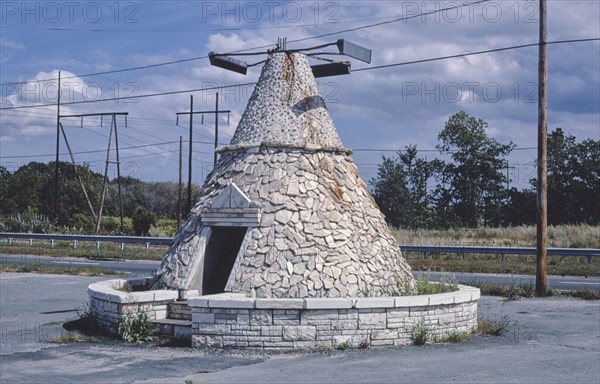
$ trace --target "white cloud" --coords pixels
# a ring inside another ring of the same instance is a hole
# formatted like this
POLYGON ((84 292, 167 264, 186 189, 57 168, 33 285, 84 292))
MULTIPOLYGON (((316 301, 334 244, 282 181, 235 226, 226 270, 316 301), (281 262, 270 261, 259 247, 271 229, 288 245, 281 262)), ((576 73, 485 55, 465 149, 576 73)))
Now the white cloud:
POLYGON ((22 50, 26 49, 26 47, 23 43, 4 38, 0 38, 0 47, 7 48, 22 50))
MULTIPOLYGON (((537 104, 527 97, 536 95, 538 50, 534 47, 484 55, 353 73, 349 76, 319 79, 320 88, 345 146, 397 149, 415 143, 421 149, 433 149, 437 143, 437 135, 450 115, 463 110, 490 123, 490 134, 502 142, 512 141, 521 146, 535 146, 537 104), (495 85, 500 87, 503 96, 494 100, 495 85)), ((319 23, 314 23, 313 2, 300 3, 305 13, 302 23, 288 23, 280 17, 272 23, 264 17, 259 23, 233 23, 230 17, 225 24, 217 17, 199 27, 200 7, 185 9, 153 3, 157 14, 166 13, 155 23, 174 20, 173 32, 162 34, 122 34, 123 44, 112 44, 110 35, 101 35, 107 40, 61 35, 61 42, 92 53, 64 59, 49 50, 39 52, 36 60, 10 59, 8 71, 20 71, 19 64, 32 66, 35 79, 56 78, 56 71, 48 71, 48 61, 56 68, 78 68, 80 73, 158 63, 206 55, 208 51, 225 52, 275 44, 278 36, 298 39, 382 21, 407 12, 430 10, 451 2, 352 1, 336 3, 334 18, 340 22, 324 23, 325 3, 320 3, 319 23), (240 30, 223 32, 194 32, 178 35, 175 30, 233 27, 240 30), (255 29, 274 25, 290 27, 282 29, 255 29), (126 56, 118 47, 127 45, 126 56)), ((537 42, 537 23, 526 22, 536 6, 533 2, 493 2, 501 8, 501 16, 496 21, 490 7, 485 14, 481 5, 454 22, 451 13, 388 24, 372 28, 288 44, 288 48, 307 47, 344 38, 373 49, 373 62, 369 65, 353 61, 353 69, 402 62, 528 43, 537 42)), ((580 139, 599 136, 597 94, 599 83, 598 42, 549 46, 549 71, 550 96, 549 127, 560 126, 571 130, 580 139)), ((78 78, 79 87, 73 86, 74 99, 80 100, 93 83, 98 83, 105 97, 114 96, 116 83, 122 97, 133 91, 124 87, 130 83, 135 84, 134 95, 193 89, 213 85, 255 82, 260 74, 260 66, 250 68, 247 77, 211 66, 206 59, 150 69, 90 78, 78 78)), ((91 112, 121 110, 130 112, 129 127, 120 130, 122 146, 178 140, 180 135, 187 139, 187 119, 175 127, 175 113, 189 110, 189 94, 172 95, 139 99, 137 103, 98 103, 64 107, 65 111, 91 112)), ((52 148, 53 106, 45 110, 20 110, 17 117, 2 116, 2 153, 46 153, 52 148), (43 144, 24 142, 26 138, 48 138, 43 144), (26 128, 24 137, 16 135, 23 126, 47 129, 26 128)), ((587 37, 597 37, 600 15, 598 2, 585 1, 551 1, 549 5, 549 39, 587 37)), ((154 149, 126 150, 124 156, 150 156, 130 159, 140 166, 137 175, 151 180, 176 179, 176 157, 177 143, 154 149)), ((221 124, 222 138, 232 136, 253 87, 222 89, 220 108, 233 110, 229 126, 221 124)), ((73 146, 80 150, 105 148, 107 130, 91 119, 87 127, 97 134, 76 128, 76 122, 70 123, 73 146)), ((215 92, 194 92, 194 109, 213 110, 215 92)), ((198 169, 212 163, 211 146, 198 145, 194 160, 198 169)), ((203 126, 195 119, 194 137, 210 143, 213 133, 211 119, 203 126)), ((382 153, 356 154, 357 162, 378 163, 382 153)), ((22 91, 16 100, 8 98, 8 102, 18 106, 31 102, 22 91)), ((33 43, 24 34, 15 38, 30 50, 33 43)), ((377 167, 364 167, 364 177, 371 177, 377 167)), ((251 64, 265 57, 241 57, 251 64)), ((144 19, 144 28, 154 28, 151 19, 144 19)), ((531 153, 514 153, 529 161, 531 153)))

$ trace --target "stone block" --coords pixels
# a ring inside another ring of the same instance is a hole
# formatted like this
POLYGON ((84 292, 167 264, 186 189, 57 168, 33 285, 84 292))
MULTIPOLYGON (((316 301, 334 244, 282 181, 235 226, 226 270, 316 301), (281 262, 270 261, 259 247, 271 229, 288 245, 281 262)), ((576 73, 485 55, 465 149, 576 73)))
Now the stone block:
POLYGON ((353 303, 353 299, 339 298, 305 298, 305 309, 347 309, 352 308, 353 303))
POLYGON ((316 340, 316 328, 313 326, 283 326, 283 340, 290 341, 312 341, 316 340))
POLYGON ((223 348, 223 341, 222 336, 198 335, 194 334, 192 337, 192 346, 196 348, 223 348))
POLYGON ((260 299, 256 299, 256 308, 259 309, 304 309, 304 299, 268 299, 266 298, 262 299, 258 298, 260 299))
POLYGON ((255 310, 251 312, 250 317, 250 324, 255 325, 272 325, 273 323, 273 318, 272 311, 266 310, 255 310))
POLYGON ((330 323, 333 330, 354 330, 358 329, 358 319, 353 319, 355 320, 341 320, 333 321, 330 323))
POLYGON ((264 348, 269 349, 292 349, 294 346, 294 342, 290 341, 264 341, 263 346, 264 344, 264 348))
POLYGON ((420 307, 425 307, 429 305, 429 295, 420 295, 418 296, 407 296, 395 297, 395 307, 399 308, 420 307))
POLYGON ((368 342, 368 335, 364 334, 356 334, 352 335, 337 335, 333 336, 333 347, 335 348, 342 344, 348 343, 351 346, 355 348, 361 346, 362 343, 368 342))
POLYGON ((279 325, 275 325, 277 326, 265 326, 261 327, 261 336, 277 337, 281 338, 283 334, 283 326, 279 325))
POLYGON ((393 346, 394 344, 394 340, 388 339, 390 340, 385 339, 387 340, 372 340, 370 341, 370 345, 374 347, 377 346, 393 346))
POLYGON ((188 299, 188 306, 192 307, 209 308, 209 299, 205 296, 200 296, 202 297, 197 297, 188 299))
POLYGON ((166 309, 162 310, 155 310, 154 313, 154 319, 166 319, 168 314, 166 309))
POLYGON ((209 308, 232 308, 239 309, 237 308, 254 309, 256 299, 250 298, 219 298, 217 299, 209 299, 208 304, 209 308))
POLYGON ((198 333, 200 334, 211 335, 221 335, 230 333, 231 329, 229 325, 221 324, 206 324, 198 323, 199 325, 198 333))
POLYGON ((358 321, 359 329, 382 329, 386 327, 386 313, 359 313, 359 317, 358 321))
POLYGON ((192 315, 192 322, 195 323, 214 324, 215 322, 215 316, 214 314, 206 313, 199 313, 193 312, 192 315))
POLYGON ((355 299, 354 307, 359 309, 366 308, 391 308, 395 306, 395 299, 392 297, 371 297, 367 298, 361 298, 355 299))
POLYGON ((383 329, 375 329, 371 331, 371 338, 372 340, 393 339, 397 339, 399 334, 397 330, 383 329))
POLYGON ((334 309, 323 309, 319 310, 308 310, 304 311, 301 315, 302 320, 303 324, 305 322, 310 323, 311 321, 332 320, 338 320, 339 316, 338 310, 334 309))

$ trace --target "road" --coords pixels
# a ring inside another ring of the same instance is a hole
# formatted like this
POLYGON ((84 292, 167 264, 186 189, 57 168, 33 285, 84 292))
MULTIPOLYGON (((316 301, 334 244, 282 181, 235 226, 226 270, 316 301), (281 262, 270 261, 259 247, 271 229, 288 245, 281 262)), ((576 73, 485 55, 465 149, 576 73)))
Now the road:
POLYGON ((380 348, 284 353, 235 350, 222 351, 164 347, 155 343, 133 344, 117 341, 94 343, 80 342, 61 345, 51 342, 59 335, 65 333, 61 323, 78 318, 77 311, 87 300, 87 285, 107 277, 87 277, 64 275, 42 275, 31 273, 0 273, 0 383, 76 384, 81 383, 140 383, 181 384, 185 382, 202 383, 335 383, 345 384, 360 382, 387 383, 586 383, 600 383, 600 307, 597 301, 586 301, 561 297, 507 301, 498 297, 482 296, 478 307, 479 317, 488 321, 505 321, 506 332, 502 337, 479 335, 465 343, 429 345, 424 347, 380 348))
MULTIPOLYGON (((0 254, 0 263, 23 264, 64 265, 79 267, 98 267, 135 276, 150 276, 159 266, 160 261, 134 260, 98 260, 70 257, 55 257, 28 255, 22 255, 0 254)), ((535 285, 535 276, 531 275, 482 274, 478 273, 464 273, 460 272, 452 273, 444 273, 430 272, 431 280, 438 280, 443 275, 451 277, 460 282, 469 283, 477 282, 482 283, 489 283, 497 285, 510 285, 515 283, 535 285)), ((600 277, 549 276, 548 277, 548 285, 551 289, 562 290, 570 290, 587 289, 600 291, 600 277)), ((416 276, 422 272, 415 272, 416 276)))

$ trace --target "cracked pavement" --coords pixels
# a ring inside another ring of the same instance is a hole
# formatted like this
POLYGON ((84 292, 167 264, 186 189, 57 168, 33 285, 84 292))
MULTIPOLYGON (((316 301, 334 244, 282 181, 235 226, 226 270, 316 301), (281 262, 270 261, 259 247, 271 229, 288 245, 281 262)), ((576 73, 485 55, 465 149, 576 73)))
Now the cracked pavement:
POLYGON ((478 335, 467 343, 429 345, 424 347, 385 348, 338 351, 321 351, 306 353, 267 353, 243 351, 218 351, 165 347, 150 343, 140 345, 116 341, 101 343, 78 342, 69 344, 56 344, 51 341, 65 332, 61 323, 78 318, 77 311, 87 299, 87 285, 107 277, 82 277, 76 276, 0 273, 0 383, 172 383, 232 383, 311 383, 398 382, 421 383, 456 382, 497 383, 600 383, 600 302, 565 298, 527 299, 508 301, 495 297, 482 297, 479 307, 480 318, 505 321, 507 331, 502 337, 478 335))

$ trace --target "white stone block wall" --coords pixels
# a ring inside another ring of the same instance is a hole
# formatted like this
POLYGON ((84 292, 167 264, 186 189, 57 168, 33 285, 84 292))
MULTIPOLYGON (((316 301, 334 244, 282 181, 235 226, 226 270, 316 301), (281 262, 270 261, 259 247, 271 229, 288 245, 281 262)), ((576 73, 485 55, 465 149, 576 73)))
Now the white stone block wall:
POLYGON ((167 317, 168 308, 168 304, 176 300, 179 292, 166 290, 154 291, 127 292, 124 288, 128 286, 144 286, 149 283, 149 279, 116 279, 94 283, 89 286, 88 293, 91 312, 94 314, 99 325, 104 331, 115 334, 117 333, 117 323, 128 313, 135 313, 139 306, 146 311, 150 320, 163 319, 167 317))
POLYGON ((442 339, 453 332, 470 332, 477 327, 477 304, 480 294, 478 289, 459 285, 459 291, 445 294, 407 297, 379 298, 317 299, 253 299, 234 294, 221 294, 188 299, 188 303, 192 308, 192 346, 197 347, 246 347, 270 349, 289 349, 334 348, 343 343, 348 343, 352 346, 398 346, 410 344, 416 326, 426 326, 432 338, 442 339))

